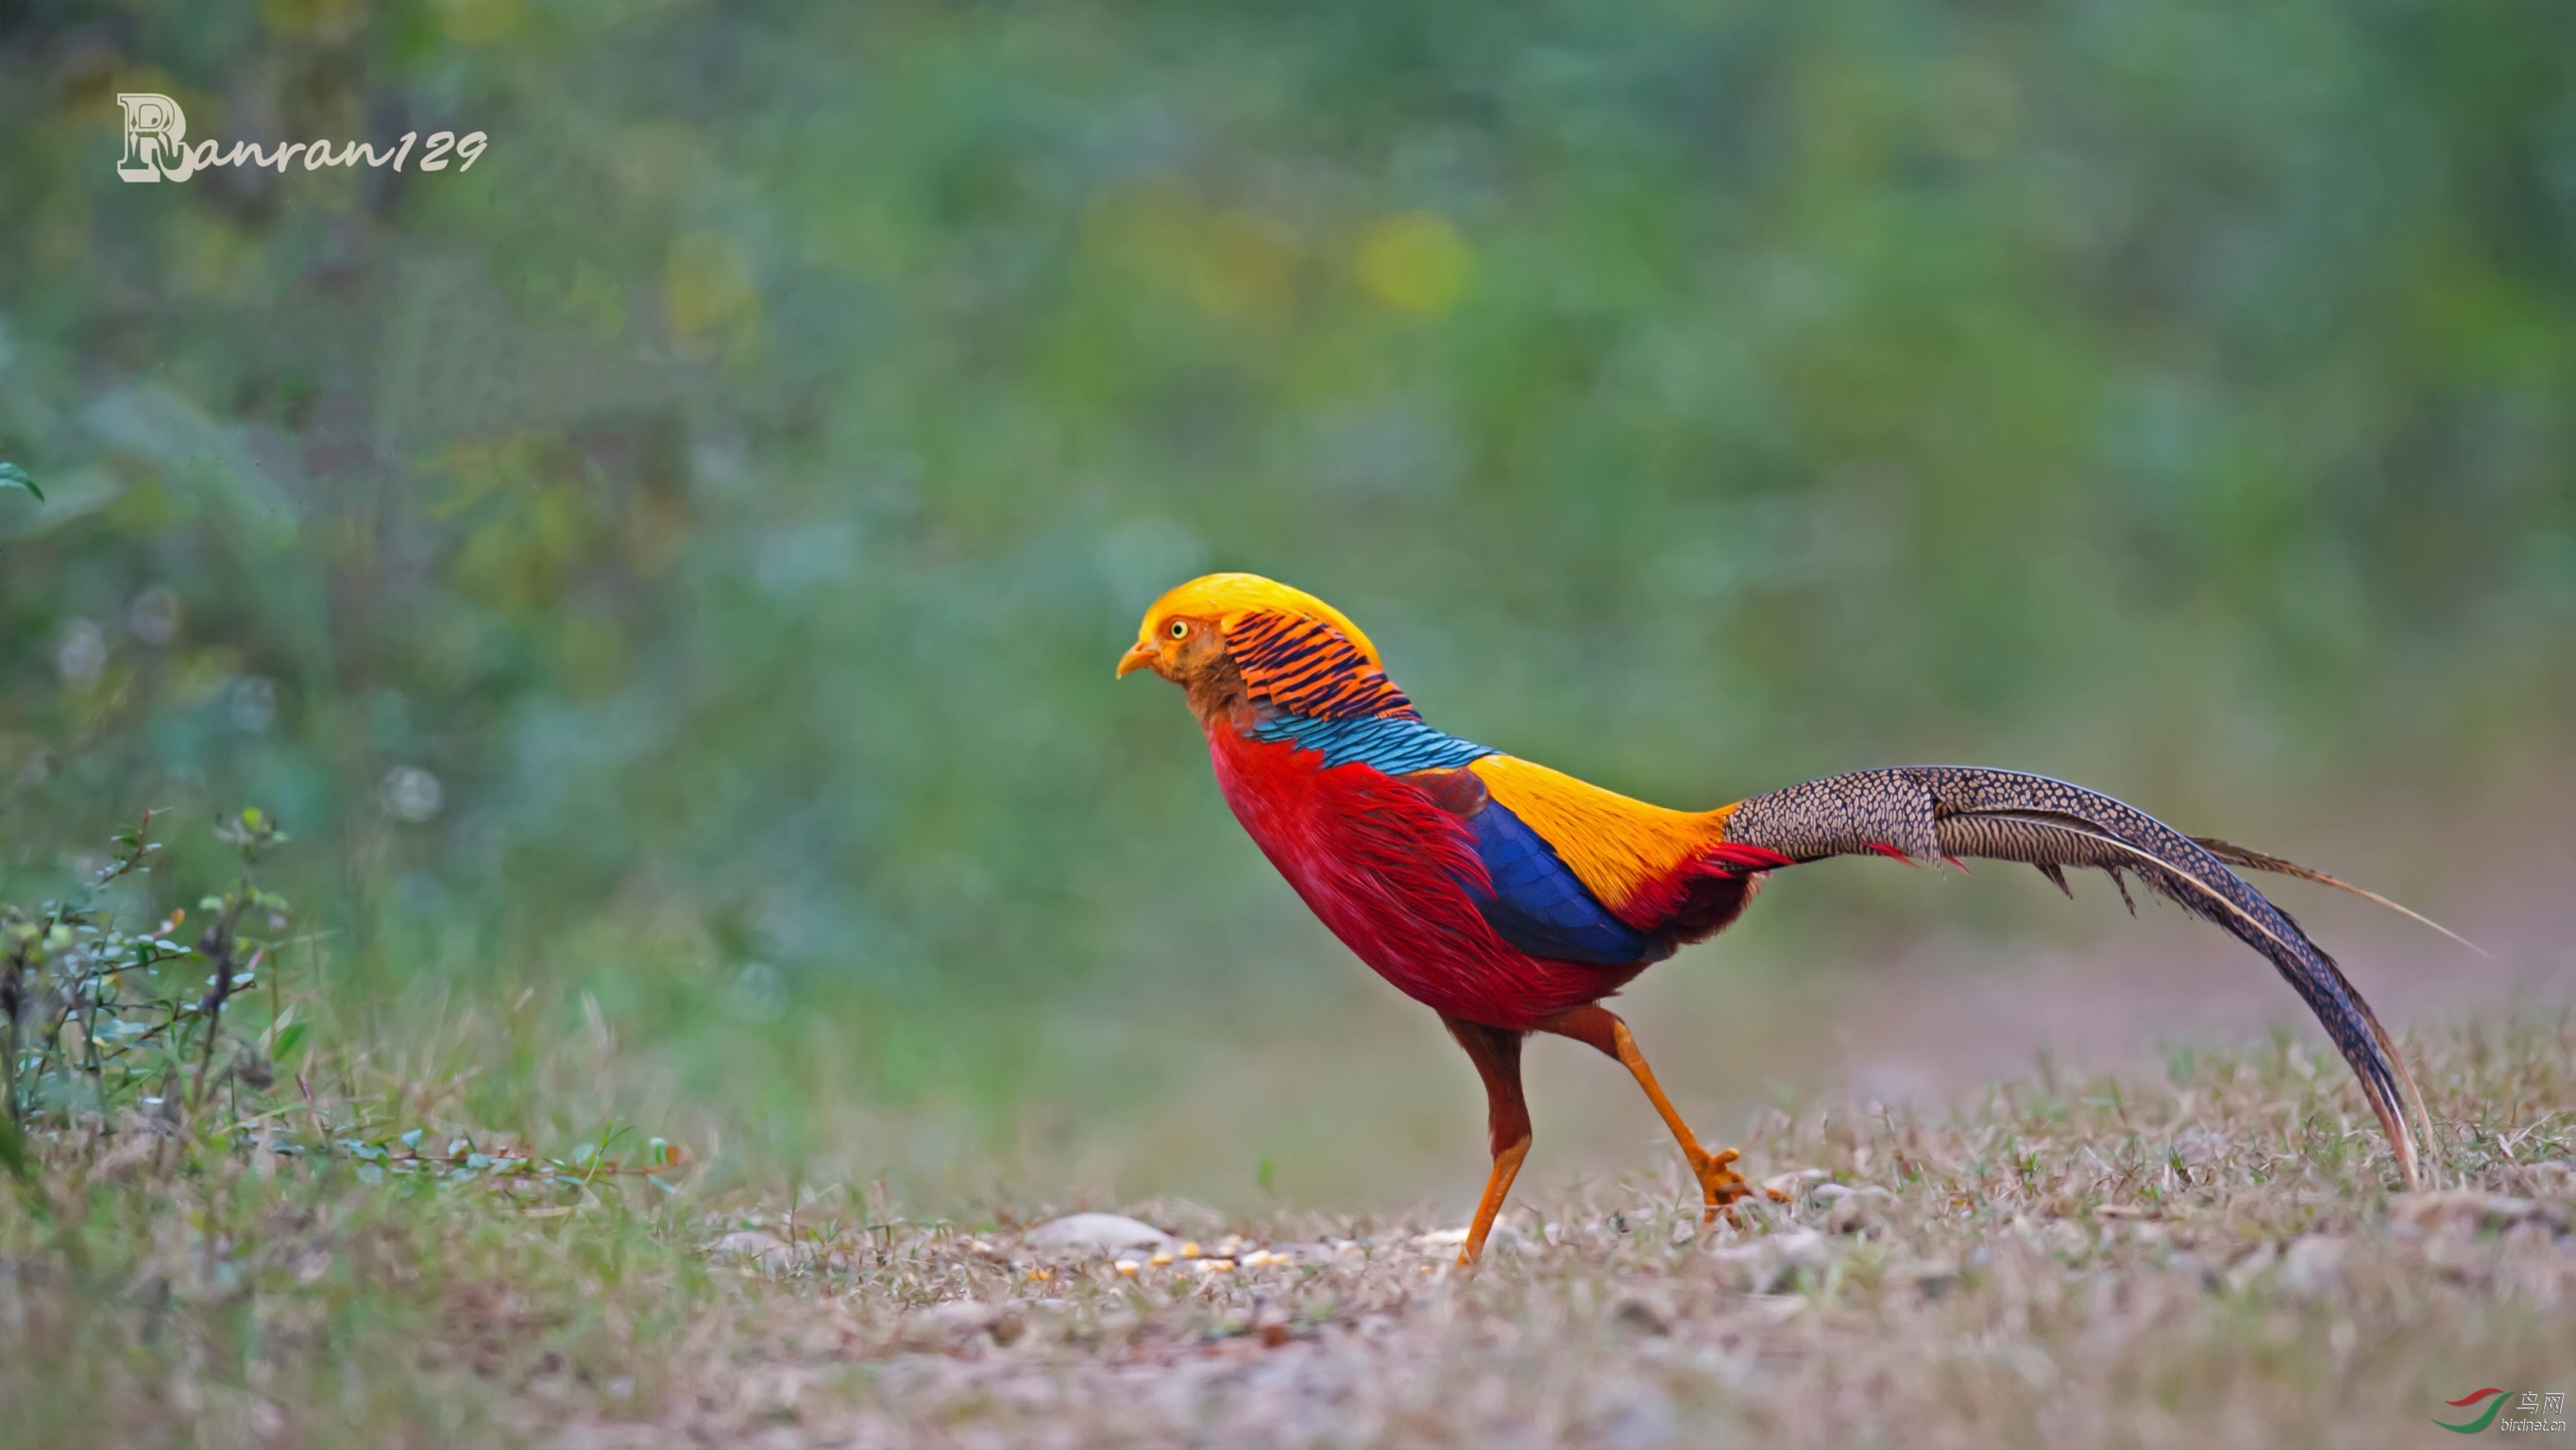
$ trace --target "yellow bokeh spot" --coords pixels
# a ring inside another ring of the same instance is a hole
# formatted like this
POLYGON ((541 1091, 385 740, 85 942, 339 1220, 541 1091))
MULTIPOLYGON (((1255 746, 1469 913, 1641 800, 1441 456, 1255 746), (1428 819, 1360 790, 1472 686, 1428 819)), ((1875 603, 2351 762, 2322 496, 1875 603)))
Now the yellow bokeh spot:
POLYGON ((705 345, 740 358, 756 349, 760 332, 761 302, 748 257, 737 240, 723 233, 701 232, 680 237, 666 258, 661 289, 664 311, 676 336, 685 344, 705 345))
POLYGON ((1389 306, 1416 313, 1435 314, 1447 311, 1463 296, 1473 276, 1475 257, 1465 240, 1446 219, 1434 213, 1417 211, 1384 218, 1371 225, 1360 239, 1356 256, 1357 276, 1370 294, 1389 306))
POLYGON ((451 563, 451 582, 470 596, 506 611, 529 612, 553 606, 567 585, 598 531, 584 497, 575 485, 560 481, 539 481, 508 496, 505 505, 475 526, 451 563))
POLYGON ((442 7, 443 26, 450 38, 463 45, 486 46, 506 39, 516 30, 520 17, 520 8, 516 0, 447 0, 442 7))
POLYGON ((345 36, 353 29, 359 10, 356 0, 263 0, 260 9, 263 21, 271 33, 281 36, 314 39, 333 39, 345 36))

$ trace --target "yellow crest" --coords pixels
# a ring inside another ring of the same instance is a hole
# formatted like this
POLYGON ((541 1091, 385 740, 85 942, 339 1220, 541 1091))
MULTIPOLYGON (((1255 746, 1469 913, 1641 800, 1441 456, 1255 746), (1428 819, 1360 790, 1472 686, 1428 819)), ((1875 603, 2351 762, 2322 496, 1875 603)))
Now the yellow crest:
POLYGON ((1227 629, 1247 614, 1279 611, 1325 622, 1349 641, 1373 665, 1383 670, 1383 662, 1370 639, 1339 610, 1308 593, 1260 576, 1247 573, 1220 573, 1201 576, 1170 590, 1150 607, 1139 627, 1139 641, 1152 642, 1159 622, 1175 615, 1217 619, 1227 629))

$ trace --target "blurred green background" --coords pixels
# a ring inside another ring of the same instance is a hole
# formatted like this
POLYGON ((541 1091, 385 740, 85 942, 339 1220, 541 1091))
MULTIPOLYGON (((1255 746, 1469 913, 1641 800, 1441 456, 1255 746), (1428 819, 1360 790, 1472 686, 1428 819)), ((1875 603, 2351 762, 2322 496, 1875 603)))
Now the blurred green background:
MULTIPOLYGON (((1200 570, 1245 567, 1310 587, 1366 624, 1436 723, 1647 797, 1694 806, 1857 765, 1963 759, 2069 775, 2175 819, 2371 879, 2501 947, 2496 970, 2344 905, 2285 894, 2404 1016, 2564 989, 2576 608, 2576 9, 2483 4, 1174 7, 456 3, 14 4, 0 4, 0 441, 50 497, 0 496, 0 892, 48 891, 145 805, 213 871, 204 820, 256 802, 298 834, 277 877, 321 931, 304 966, 370 1049, 468 1072, 467 1112, 560 1135, 618 1113, 678 1126, 729 1175, 886 1178, 917 1199, 1191 1193, 1220 1202, 1470 1200, 1483 1169, 1477 1089, 1436 1025, 1340 952, 1238 833, 1173 692, 1109 670, 1151 597, 1200 570), (194 141, 489 134, 471 171, 212 171, 179 185, 120 182, 118 92, 177 97, 194 141)), ((1972 1073, 2017 1071, 2038 1047, 2143 1048, 2158 1023, 2250 1034, 2299 1015, 2257 962, 2179 923, 2130 928, 2102 889, 2069 909, 2026 873, 1969 887, 1852 865, 1785 880, 1739 932, 1655 972, 1626 999, 1663 1071, 1722 1138, 1764 1094, 1949 1083, 1938 1068, 1877 1070, 1933 1035, 1972 1073), (2120 994, 2172 965, 2179 1017, 2120 994), (2055 989, 2070 1015, 2016 1025, 2004 1007, 2055 989)), ((1609 1068, 1541 1050, 1539 1176, 1661 1165, 1658 1130, 1609 1068)))

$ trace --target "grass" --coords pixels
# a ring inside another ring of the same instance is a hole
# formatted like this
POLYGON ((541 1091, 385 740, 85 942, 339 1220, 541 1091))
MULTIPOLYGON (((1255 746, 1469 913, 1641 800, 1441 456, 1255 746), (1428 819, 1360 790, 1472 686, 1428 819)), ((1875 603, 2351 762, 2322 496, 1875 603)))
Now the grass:
MULTIPOLYGON (((1435 1220, 1293 1211, 1238 1219, 1178 1201, 1128 1207, 1201 1248, 1167 1264, 1033 1253, 1020 1230, 1070 1205, 1013 1202, 929 1217, 862 1186, 779 1196, 660 1187, 575 1164, 455 1182, 451 1166, 320 1154, 130 1116, 117 1130, 30 1134, 27 1172, 0 1211, 0 1397, 23 1444, 889 1443, 1926 1444, 2448 1443, 2430 1417, 2480 1386, 2563 1391, 2576 1350, 2568 1061, 2576 1027, 2527 1021, 2477 1026, 2417 1047, 2426 1091, 2448 1131, 2445 1192, 2397 1195, 2389 1159, 2342 1065, 2297 1042, 2176 1056, 2164 1081, 2009 1081, 1944 1116, 1844 1105, 1769 1112, 1746 1140, 1747 1163, 1796 1187, 1797 1201, 1703 1233, 1676 1164, 1515 1209, 1481 1269, 1454 1273, 1435 1220)), ((321 1140, 365 1141, 361 1098, 318 1098, 321 1140)), ((436 1101, 436 1083, 377 1083, 369 1102, 436 1101)), ((427 1152, 468 1125, 429 1120, 427 1152)))

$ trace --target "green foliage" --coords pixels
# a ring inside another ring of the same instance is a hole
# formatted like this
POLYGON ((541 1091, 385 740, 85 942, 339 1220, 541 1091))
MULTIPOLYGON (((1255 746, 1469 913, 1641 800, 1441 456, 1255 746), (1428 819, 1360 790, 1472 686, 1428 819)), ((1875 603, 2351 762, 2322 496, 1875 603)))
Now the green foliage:
POLYGON ((42 503, 44 497, 42 492, 21 466, 5 461, 0 461, 0 491, 13 490, 23 491, 42 503))
POLYGON ((509 1192, 578 1202, 620 1176, 647 1180, 666 1192, 687 1155, 659 1136, 624 1156, 617 1151, 632 1129, 610 1122, 560 1156, 387 1118, 358 1099, 354 1063, 339 1051, 313 1063, 310 983, 290 993, 282 984, 295 936, 286 899, 256 884, 254 867, 290 837, 256 806, 219 823, 214 834, 236 850, 240 873, 227 888, 200 898, 192 940, 185 909, 141 928, 119 928, 107 896, 118 883, 151 874, 162 844, 152 839, 153 815, 114 837, 114 853, 84 890, 34 906, 0 905, 0 1021, 6 1021, 6 1133, 0 1135, 0 1166, 30 1186, 41 1172, 80 1173, 123 1139, 186 1145, 172 1165, 185 1172, 200 1158, 271 1154, 302 1162, 346 1161, 361 1183, 381 1183, 389 1173, 426 1184, 490 1183, 509 1192))
POLYGON ((103 1123, 129 1113, 175 1124, 206 1108, 209 1077, 220 1055, 225 1065, 214 1086, 247 1085, 255 1092, 272 1084, 275 1074, 236 1013, 232 1037, 224 1035, 224 1014, 235 993, 259 984, 287 926, 287 901, 256 886, 248 872, 260 851, 280 838, 257 810, 247 810, 217 833, 238 847, 244 874, 228 890, 199 902, 203 930, 192 942, 182 931, 186 910, 139 929, 121 931, 98 893, 127 876, 150 871, 152 816, 115 837, 115 856, 97 871, 88 889, 35 906, 0 905, 0 1015, 7 1023, 6 1092, 9 1119, 62 1130, 79 1118, 103 1123))

